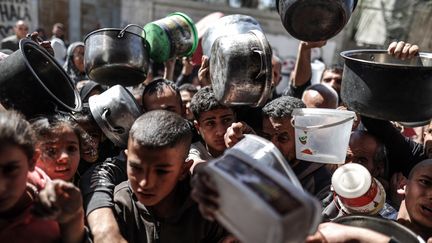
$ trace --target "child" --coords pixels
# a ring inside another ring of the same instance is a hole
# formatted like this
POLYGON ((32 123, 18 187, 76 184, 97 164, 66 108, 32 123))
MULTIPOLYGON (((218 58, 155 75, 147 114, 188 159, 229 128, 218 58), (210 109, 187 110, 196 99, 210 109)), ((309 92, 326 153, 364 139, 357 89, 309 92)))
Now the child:
POLYGON ((187 121, 173 112, 159 110, 146 113, 136 120, 130 131, 127 153, 127 167, 128 181, 122 183, 117 186, 114 193, 115 213, 120 230, 124 238, 130 242, 218 242, 227 235, 217 223, 204 220, 200 214, 197 205, 190 198, 190 182, 189 171, 192 161, 186 160, 191 142, 192 135, 187 121))
POLYGON ((70 119, 59 115, 55 115, 47 118, 43 117, 37 119, 32 122, 32 127, 35 132, 37 141, 36 146, 36 152, 39 155, 36 162, 36 166, 40 168, 52 179, 61 179, 67 181, 72 181, 79 165, 80 157, 80 146, 84 143, 82 131, 78 125, 70 119))
POLYGON ((192 98, 190 108, 192 110, 195 119, 194 124, 197 130, 202 137, 203 143, 201 142, 194 143, 191 147, 189 155, 190 159, 194 160, 194 166, 199 163, 222 155, 226 148, 224 140, 224 135, 227 129, 235 120, 235 116, 232 109, 223 105, 217 100, 211 87, 204 87, 197 92, 192 98))
MULTIPOLYGON (((35 186, 27 183, 27 173, 34 170, 37 154, 34 149, 35 143, 35 137, 30 125, 22 116, 13 111, 0 112, 0 242, 56 242, 60 240, 67 242, 82 242, 85 234, 83 216, 75 211, 72 213, 67 210, 66 204, 54 200, 58 210, 53 220, 45 220, 35 217, 31 214, 31 209, 35 204, 35 200, 38 195, 38 192, 35 186)), ((79 199, 81 195, 75 193, 66 195, 75 206, 81 207, 79 199)), ((63 199, 66 194, 60 193, 56 190, 51 190, 54 199, 63 199)), ((54 181, 51 185, 57 188, 64 188, 54 181)), ((41 192, 43 195, 46 191, 41 192)))

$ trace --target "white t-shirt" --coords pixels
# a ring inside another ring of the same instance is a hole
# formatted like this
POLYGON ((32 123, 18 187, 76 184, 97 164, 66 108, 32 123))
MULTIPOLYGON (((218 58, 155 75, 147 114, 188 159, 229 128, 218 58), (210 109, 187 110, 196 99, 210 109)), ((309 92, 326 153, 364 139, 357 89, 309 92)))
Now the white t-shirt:
POLYGON ((51 40, 50 40, 52 48, 53 48, 54 52, 54 56, 58 63, 62 65, 62 67, 64 63, 66 58, 67 50, 66 45, 65 47, 64 41, 59 38, 53 36, 51 40))

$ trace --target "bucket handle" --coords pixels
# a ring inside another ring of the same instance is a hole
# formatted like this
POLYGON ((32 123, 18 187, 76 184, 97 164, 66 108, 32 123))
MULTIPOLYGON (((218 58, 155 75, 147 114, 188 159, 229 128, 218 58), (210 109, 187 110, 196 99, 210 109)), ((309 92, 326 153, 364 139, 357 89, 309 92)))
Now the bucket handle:
POLYGON ((253 47, 252 52, 257 53, 260 57, 261 60, 260 65, 260 70, 256 77, 254 78, 256 79, 260 78, 265 72, 266 71, 265 68, 267 65, 265 56, 263 51, 260 50, 256 48, 254 48, 253 47))
POLYGON ((105 126, 112 132, 120 134, 124 133, 124 129, 120 127, 113 127, 109 121, 108 121, 107 117, 110 113, 110 109, 108 108, 104 108, 103 113, 102 112, 101 118, 105 126))
POLYGON ((142 30, 144 34, 144 39, 146 39, 146 33, 143 27, 140 26, 136 24, 129 24, 127 25, 121 30, 117 36, 117 38, 121 38, 123 37, 126 30, 131 27, 136 27, 142 30))
POLYGON ((304 127, 302 126, 296 126, 294 123, 294 116, 291 120, 291 124, 294 128, 303 130, 304 131, 309 131, 316 130, 320 129, 325 128, 336 126, 342 124, 346 122, 354 119, 354 117, 349 117, 344 119, 337 122, 332 123, 328 124, 321 125, 309 126, 304 127))

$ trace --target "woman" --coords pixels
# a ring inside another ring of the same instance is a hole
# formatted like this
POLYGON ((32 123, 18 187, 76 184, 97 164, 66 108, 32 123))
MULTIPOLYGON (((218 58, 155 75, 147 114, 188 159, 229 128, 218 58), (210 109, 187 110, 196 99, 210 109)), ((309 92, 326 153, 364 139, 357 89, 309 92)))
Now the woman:
POLYGON ((82 42, 74 42, 68 47, 66 61, 63 67, 74 83, 75 84, 79 81, 83 80, 88 79, 84 69, 84 43, 82 42))

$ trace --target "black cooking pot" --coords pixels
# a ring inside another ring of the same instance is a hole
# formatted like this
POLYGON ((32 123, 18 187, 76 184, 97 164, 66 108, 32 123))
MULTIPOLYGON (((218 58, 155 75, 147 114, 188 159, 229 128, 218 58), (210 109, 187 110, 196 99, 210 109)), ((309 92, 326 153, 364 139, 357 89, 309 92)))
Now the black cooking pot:
POLYGON ((146 35, 141 26, 131 24, 122 29, 106 28, 97 30, 90 33, 85 37, 85 49, 84 62, 87 75, 93 80, 99 83, 110 86, 118 84, 125 86, 131 86, 141 83, 146 79, 149 61, 149 55, 148 44, 145 38, 139 34, 126 30, 132 26, 140 28, 143 35, 146 35))
POLYGON ((69 77, 60 64, 55 61, 54 57, 36 43, 27 39, 22 39, 19 43, 19 49, 2 61, 0 67, 0 103, 7 109, 14 109, 23 113, 28 119, 43 114, 54 114, 60 112, 81 111, 81 100, 69 77))
POLYGON ((360 215, 351 215, 349 216, 345 216, 335 219, 333 222, 341 224, 369 229, 380 233, 393 238, 398 242, 409 243, 424 243, 423 239, 417 235, 409 229, 402 225, 396 222, 389 220, 375 217, 360 215))
POLYGON ((341 31, 348 21, 357 4, 357 0, 276 0, 276 7, 279 13, 283 25, 288 32, 294 37, 300 40, 307 41, 318 41, 327 40, 333 37, 341 31))
POLYGON ((341 97, 348 107, 360 114, 374 118, 396 121, 409 122, 425 121, 432 118, 432 53, 421 53, 417 56, 409 60, 400 60, 388 54, 383 50, 352 50, 340 53, 345 60, 345 64, 342 78, 341 97))

